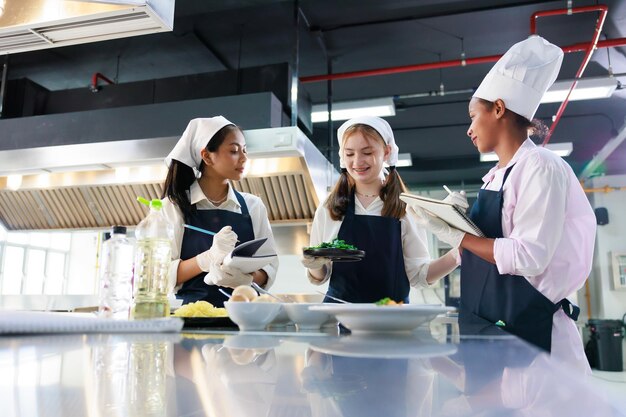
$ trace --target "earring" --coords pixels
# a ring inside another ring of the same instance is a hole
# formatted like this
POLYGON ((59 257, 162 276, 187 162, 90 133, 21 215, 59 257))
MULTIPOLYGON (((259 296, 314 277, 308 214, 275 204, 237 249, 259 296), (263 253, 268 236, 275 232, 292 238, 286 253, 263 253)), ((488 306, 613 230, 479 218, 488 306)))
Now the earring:
POLYGON ((198 179, 200 179, 202 176, 202 172, 196 168, 194 167, 193 169, 195 178, 198 179))

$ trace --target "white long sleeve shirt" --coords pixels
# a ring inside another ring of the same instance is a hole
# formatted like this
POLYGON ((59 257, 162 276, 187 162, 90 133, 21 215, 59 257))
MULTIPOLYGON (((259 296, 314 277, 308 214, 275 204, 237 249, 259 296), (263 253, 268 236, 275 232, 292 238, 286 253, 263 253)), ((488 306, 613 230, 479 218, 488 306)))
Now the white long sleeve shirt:
MULTIPOLYGON (((401 235, 405 269, 410 285, 414 287, 427 287, 426 277, 431 259, 428 251, 427 236, 425 230, 418 226, 415 216, 408 212, 400 221, 401 225, 401 235)), ((330 241, 337 237, 343 220, 333 220, 325 204, 321 204, 316 211, 311 230, 310 241, 311 246, 330 241)), ((365 215, 380 216, 384 205, 383 201, 378 196, 367 208, 363 207, 358 198, 355 201, 355 215, 365 215)), ((322 284, 308 273, 309 280, 314 284, 322 284)))
MULTIPOLYGON (((502 274, 511 274, 523 276, 539 291, 553 302, 557 302, 578 290, 583 286, 591 270, 596 229, 596 219, 586 195, 569 165, 560 157, 527 139, 505 167, 494 167, 483 178, 485 189, 497 191, 501 188, 504 175, 509 166, 515 165, 505 182, 502 215, 503 238, 496 239, 494 245, 494 256, 498 270, 502 274)), ((555 314, 552 338, 552 354, 567 359, 588 370, 579 335, 574 322, 560 310, 555 314)))
MULTIPOLYGON (((248 209, 251 219, 255 238, 267 238, 266 242, 258 251, 259 255, 276 254, 276 248, 266 209, 261 199, 254 195, 241 192, 248 209)), ((166 218, 170 221, 174 228, 174 241, 172 247, 172 260, 169 271, 169 286, 175 293, 180 289, 176 285, 177 272, 180 261, 180 256, 183 240, 185 220, 181 210, 167 198, 163 200, 162 210, 166 218)), ((225 210, 241 214, 241 208, 235 194, 234 190, 230 184, 226 201, 217 207, 207 199, 196 180, 190 188, 189 193, 191 205, 196 204, 197 210, 225 210)), ((262 269, 267 273, 268 279, 265 289, 270 288, 274 281, 279 263, 277 259, 262 269)))

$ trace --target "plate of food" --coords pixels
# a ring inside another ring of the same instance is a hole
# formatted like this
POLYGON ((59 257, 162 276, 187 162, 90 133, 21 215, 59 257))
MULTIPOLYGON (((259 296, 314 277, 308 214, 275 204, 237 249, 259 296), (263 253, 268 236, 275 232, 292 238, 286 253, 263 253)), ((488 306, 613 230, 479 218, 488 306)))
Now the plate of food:
POLYGON ((307 256, 320 257, 325 257, 330 259, 335 262, 350 262, 359 261, 363 259, 365 255, 365 251, 361 250, 354 246, 346 243, 344 240, 336 239, 329 242, 323 242, 318 245, 304 248, 302 253, 307 256))
POLYGON ((324 311, 335 316, 340 323, 354 333, 381 333, 412 332, 420 326, 429 322, 438 315, 456 310, 452 307, 436 305, 424 305, 395 303, 388 299, 384 299, 376 303, 330 304, 309 307, 315 311, 324 311))
POLYGON ((196 328, 206 328, 210 327, 215 328, 236 328, 237 326, 228 316, 226 309, 214 307, 211 303, 204 301, 199 301, 187 304, 175 310, 173 316, 182 318, 184 322, 183 329, 196 328))

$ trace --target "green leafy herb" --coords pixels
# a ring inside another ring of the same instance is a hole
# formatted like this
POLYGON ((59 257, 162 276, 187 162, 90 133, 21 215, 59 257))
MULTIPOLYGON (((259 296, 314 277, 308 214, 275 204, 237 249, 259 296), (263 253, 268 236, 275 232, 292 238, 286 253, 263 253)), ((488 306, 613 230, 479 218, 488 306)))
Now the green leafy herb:
POLYGON ((392 301, 389 297, 386 297, 382 299, 374 303, 377 305, 385 305, 392 301))
POLYGON ((348 244, 343 240, 337 239, 335 239, 330 242, 323 242, 316 246, 311 246, 304 249, 323 249, 328 248, 337 249, 354 250, 358 250, 355 246, 348 244))

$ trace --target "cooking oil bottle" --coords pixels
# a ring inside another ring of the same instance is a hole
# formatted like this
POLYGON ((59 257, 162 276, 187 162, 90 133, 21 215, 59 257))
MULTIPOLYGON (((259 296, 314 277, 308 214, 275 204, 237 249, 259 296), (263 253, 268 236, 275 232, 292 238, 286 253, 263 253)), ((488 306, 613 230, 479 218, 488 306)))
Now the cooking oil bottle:
POLYGON ((173 229, 161 211, 162 205, 161 200, 155 199, 148 201, 138 196, 139 201, 150 206, 150 212, 138 225, 135 232, 136 240, 136 246, 134 268, 134 304, 131 316, 136 319, 145 319, 169 316, 168 285, 168 276, 171 259, 171 243, 173 239, 173 229))

